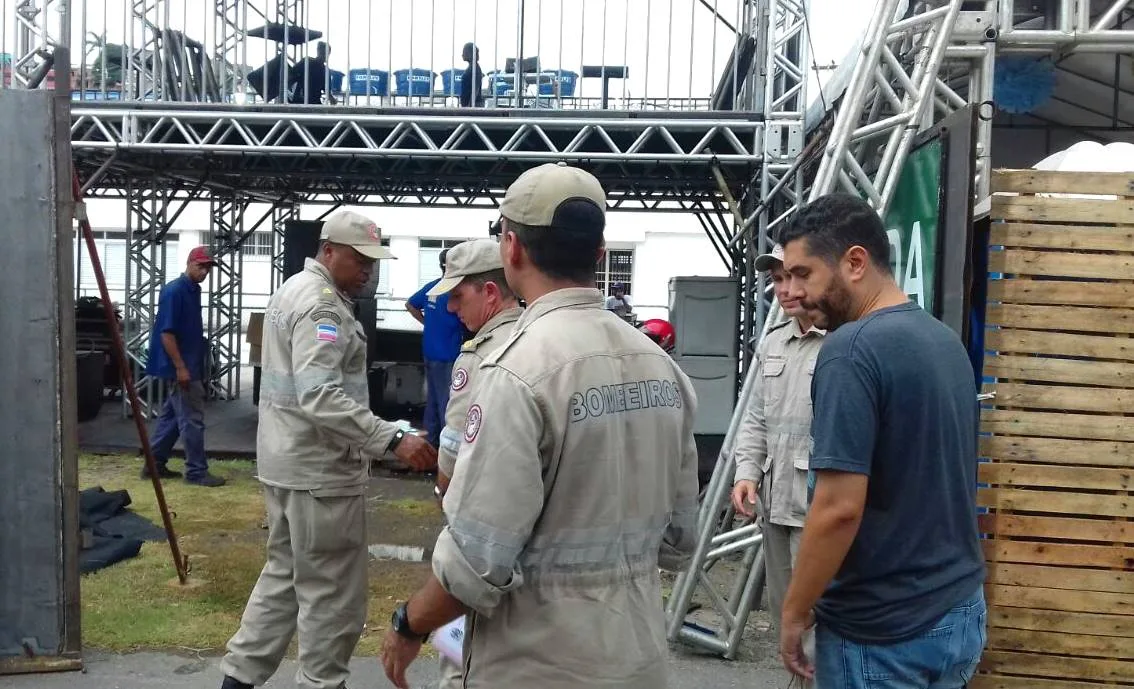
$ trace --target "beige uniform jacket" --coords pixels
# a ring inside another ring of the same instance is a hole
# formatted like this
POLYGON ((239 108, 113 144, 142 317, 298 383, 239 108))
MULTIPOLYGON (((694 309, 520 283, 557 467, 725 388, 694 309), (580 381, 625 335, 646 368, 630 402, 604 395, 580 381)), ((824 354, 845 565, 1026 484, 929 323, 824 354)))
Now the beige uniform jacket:
POLYGON ((561 689, 583 687, 656 689, 667 685, 667 644, 658 566, 674 570, 684 568, 695 546, 697 515, 697 455, 692 432, 696 400, 691 384, 671 358, 645 336, 604 308, 599 291, 576 287, 555 291, 531 303, 517 322, 510 339, 485 360, 467 417, 453 481, 443 502, 448 524, 437 540, 432 569, 444 588, 472 609, 465 627, 466 687, 500 689, 561 689))
POLYGON ((474 337, 464 344, 458 357, 454 362, 450 394, 445 416, 446 424, 440 434, 440 446, 438 450, 439 470, 448 477, 452 477, 457 456, 464 430, 466 417, 480 364, 506 341, 522 311, 518 306, 501 312, 488 320, 480 329, 474 337))
POLYGON ((290 278, 272 295, 265 315, 257 445, 257 467, 260 481, 277 487, 300 490, 324 489, 343 495, 364 493, 371 459, 382 456, 396 432, 396 426, 373 415, 369 408, 366 369, 366 339, 360 324, 354 318, 350 299, 336 290, 325 267, 309 258, 303 270, 290 278))
POLYGON ((816 359, 822 344, 824 332, 814 327, 804 334, 794 318, 769 330, 761 344, 758 354, 758 380, 737 432, 734 448, 736 471, 734 481, 751 480, 759 486, 760 517, 773 524, 802 527, 807 511, 807 474, 810 454, 811 388, 816 359))

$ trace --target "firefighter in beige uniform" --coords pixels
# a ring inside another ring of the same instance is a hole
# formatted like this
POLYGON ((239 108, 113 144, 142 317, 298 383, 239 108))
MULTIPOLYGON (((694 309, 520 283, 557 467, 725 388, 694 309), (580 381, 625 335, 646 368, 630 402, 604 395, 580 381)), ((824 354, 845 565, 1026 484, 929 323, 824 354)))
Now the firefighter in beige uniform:
POLYGON ((594 288, 594 267, 602 254, 605 196, 595 177, 577 168, 548 164, 526 171, 509 188, 501 205, 501 254, 509 286, 528 304, 510 339, 485 360, 468 414, 454 476, 443 504, 448 522, 434 549, 433 578, 396 611, 382 651, 386 673, 397 687, 406 688, 405 669, 419 651, 422 637, 465 612, 469 614, 464 646, 466 687, 501 689, 574 689, 581 686, 653 689, 666 686, 668 661, 659 567, 684 568, 696 544, 697 455, 692 432, 696 401, 690 382, 667 354, 640 332, 603 308, 602 294, 594 288))
MULTIPOLYGON (((451 389, 438 451, 438 496, 442 498, 454 471, 456 457, 462 441, 467 413, 481 363, 506 341, 522 311, 514 294, 507 286, 497 242, 491 238, 466 241, 449 250, 444 276, 427 294, 432 297, 448 294, 448 307, 475 336, 463 345, 460 354, 454 363, 451 389)), ((462 667, 441 655, 441 689, 456 689, 462 686, 462 667)))
POLYGON ((368 408, 365 335, 354 317, 349 295, 367 284, 376 259, 392 257, 381 245, 378 226, 359 214, 344 212, 332 216, 323 225, 318 257, 306 260, 304 270, 288 279, 271 297, 266 313, 257 448, 258 479, 263 483, 268 520, 267 560, 222 662, 223 689, 239 689, 264 684, 276 670, 295 632, 299 637, 297 684, 306 688, 329 689, 341 687, 348 676, 347 665, 365 623, 368 557, 365 524, 365 496, 371 460, 390 452, 415 468, 430 468, 435 462, 435 452, 424 440, 372 415, 368 408))
POLYGON ((799 546, 807 509, 807 491, 811 414, 811 382, 817 357, 823 341, 824 331, 814 327, 805 309, 788 295, 789 277, 783 267, 783 250, 776 244, 770 253, 758 256, 755 265, 758 270, 770 272, 776 296, 788 320, 770 328, 761 343, 758 354, 758 381, 737 431, 733 452, 736 464, 732 501, 737 510, 747 516, 757 516, 763 535, 762 543, 771 613, 778 632, 782 606, 799 546))

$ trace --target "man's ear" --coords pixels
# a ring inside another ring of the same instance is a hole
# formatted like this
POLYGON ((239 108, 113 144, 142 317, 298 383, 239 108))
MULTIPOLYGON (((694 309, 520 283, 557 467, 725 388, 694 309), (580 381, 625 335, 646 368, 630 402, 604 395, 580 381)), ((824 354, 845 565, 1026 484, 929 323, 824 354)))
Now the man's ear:
POLYGON ((872 259, 866 249, 860 245, 853 245, 847 250, 842 259, 841 263, 845 272, 845 276, 849 281, 856 282, 862 280, 871 263, 872 259))
POLYGON ((605 240, 600 246, 597 252, 596 259, 596 264, 601 262, 605 254, 605 240))

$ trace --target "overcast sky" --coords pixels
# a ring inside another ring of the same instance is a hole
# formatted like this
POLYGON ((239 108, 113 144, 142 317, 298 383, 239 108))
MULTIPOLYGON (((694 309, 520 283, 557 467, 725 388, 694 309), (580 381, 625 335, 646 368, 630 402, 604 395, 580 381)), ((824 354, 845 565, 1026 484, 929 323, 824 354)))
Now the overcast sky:
MULTIPOLYGON (((731 31, 697 0, 523 0, 524 56, 540 55, 542 68, 579 72, 582 65, 628 65, 629 79, 612 81, 612 94, 639 97, 709 97, 735 43, 731 31)), ((474 40, 481 48, 481 66, 486 72, 504 66, 505 59, 517 55, 520 0, 306 0, 299 23, 322 33, 332 49, 330 64, 334 69, 370 68, 390 71, 413 66, 438 72, 465 66, 459 57, 463 43, 474 40)), ((841 60, 869 20, 869 0, 811 0, 811 43, 820 66, 841 60)), ((105 34, 108 42, 140 45, 144 39, 143 26, 129 16, 131 2, 124 0, 72 0, 72 46, 81 45, 84 34, 105 34)), ((158 5, 163 24, 182 30, 211 49, 222 36, 215 20, 214 0, 150 0, 158 5)), ((257 67, 273 56, 278 45, 259 38, 246 38, 228 58, 257 67)), ((17 0, 0 0, 3 5, 2 52, 14 52, 14 10, 17 0)), ((706 0, 729 24, 738 25, 741 4, 738 0, 706 0)), ((581 81, 577 95, 599 96, 599 80, 581 81)), ((248 5, 274 16, 275 0, 249 0, 248 5)), ((263 25, 263 19, 249 8, 244 24, 249 29, 263 25)), ((810 87, 809 98, 815 98, 818 90, 810 87)))

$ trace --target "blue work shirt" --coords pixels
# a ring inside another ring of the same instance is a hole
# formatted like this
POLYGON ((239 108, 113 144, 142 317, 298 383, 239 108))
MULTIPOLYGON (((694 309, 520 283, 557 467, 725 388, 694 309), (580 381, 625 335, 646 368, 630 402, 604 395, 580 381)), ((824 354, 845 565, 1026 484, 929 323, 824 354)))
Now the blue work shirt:
POLYGON ((169 380, 176 379, 176 369, 161 341, 162 333, 169 332, 174 334, 182 358, 193 380, 203 380, 206 348, 204 337, 201 303, 201 287, 183 273, 176 279, 165 285, 160 294, 156 319, 150 335, 149 354, 146 371, 149 375, 169 380))
POLYGON ((431 298, 425 294, 441 280, 439 278, 426 284, 408 300, 408 304, 421 311, 424 317, 422 344, 423 357, 429 361, 452 362, 459 355, 464 336, 464 327, 457 316, 449 312, 447 307, 449 298, 447 294, 431 298))

